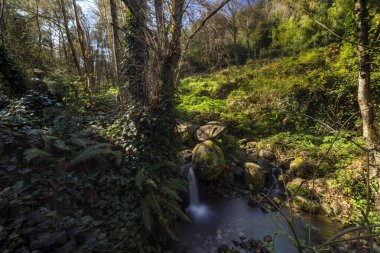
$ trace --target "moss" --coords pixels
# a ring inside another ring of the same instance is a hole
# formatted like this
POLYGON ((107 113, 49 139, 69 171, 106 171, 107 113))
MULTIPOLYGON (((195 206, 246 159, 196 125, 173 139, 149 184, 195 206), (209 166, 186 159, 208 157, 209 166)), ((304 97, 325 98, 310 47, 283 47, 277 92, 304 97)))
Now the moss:
POLYGON ((309 212, 313 214, 317 214, 319 211, 319 206, 317 202, 315 201, 313 201, 302 196, 295 196, 293 200, 294 206, 299 209, 306 212, 309 212))
POLYGON ((307 197, 307 198, 311 196, 311 192, 305 185, 305 184, 302 179, 298 178, 297 178, 286 184, 286 189, 291 195, 295 194, 299 196, 307 197))

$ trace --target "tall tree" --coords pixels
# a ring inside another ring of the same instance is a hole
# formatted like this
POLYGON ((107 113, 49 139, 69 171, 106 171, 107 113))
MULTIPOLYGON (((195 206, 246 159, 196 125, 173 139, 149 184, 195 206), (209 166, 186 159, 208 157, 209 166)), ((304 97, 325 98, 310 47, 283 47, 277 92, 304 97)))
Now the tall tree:
POLYGON ((118 26, 119 28, 118 13, 117 8, 115 0, 109 0, 110 4, 110 9, 112 22, 113 38, 113 43, 112 47, 113 53, 113 59, 114 73, 115 77, 117 77, 119 72, 120 67, 121 49, 119 35, 118 26))
MULTIPOLYGON (((363 135, 366 142, 367 149, 370 150, 370 162, 371 162, 369 174, 370 180, 376 183, 378 187, 380 186, 379 163, 375 157, 375 151, 378 144, 378 137, 376 131, 374 114, 370 101, 370 90, 371 62, 370 55, 368 51, 369 41, 368 8, 368 4, 367 0, 356 0, 355 5, 357 36, 358 41, 357 46, 359 67, 358 80, 358 101, 362 119, 363 135)), ((380 209, 380 194, 377 194, 375 198, 375 209, 379 211, 380 209)))
POLYGON ((83 26, 82 27, 81 20, 80 20, 78 7, 76 3, 76 0, 72 0, 72 4, 73 6, 76 25, 77 34, 82 56, 84 68, 85 87, 86 89, 90 88, 90 84, 92 83, 91 62, 88 43, 86 41, 86 37, 83 26))
MULTIPOLYGON (((177 180, 179 173, 176 154, 178 145, 176 133, 175 108, 176 108, 175 93, 178 83, 180 63, 183 48, 181 44, 183 19, 185 10, 185 0, 155 0, 153 5, 148 4, 148 0, 122 0, 128 8, 127 15, 126 54, 125 73, 127 77, 127 93, 122 96, 124 104, 130 103, 127 116, 132 120, 127 122, 129 127, 132 122, 135 135, 133 142, 129 146, 134 155, 133 161, 136 169, 136 180, 144 199, 142 204, 143 208, 150 205, 152 199, 158 203, 154 209, 155 217, 169 234, 173 235, 170 225, 177 216, 184 217, 178 205, 178 199, 170 202, 171 215, 165 215, 159 208, 160 204, 169 205, 155 188, 162 186, 169 180, 177 180)), ((151 230, 147 217, 147 211, 142 211, 147 230, 151 230)), ((175 193, 179 188, 168 189, 175 193)), ((224 6, 229 0, 224 0, 221 5, 224 6)), ((202 27, 209 18, 200 23, 202 27)))
POLYGON ((79 60, 74 43, 74 42, 70 29, 69 24, 69 20, 66 8, 65 1, 63 0, 59 0, 58 4, 59 3, 63 18, 63 22, 66 33, 66 35, 71 52, 77 71, 79 76, 82 76, 82 72, 79 60))

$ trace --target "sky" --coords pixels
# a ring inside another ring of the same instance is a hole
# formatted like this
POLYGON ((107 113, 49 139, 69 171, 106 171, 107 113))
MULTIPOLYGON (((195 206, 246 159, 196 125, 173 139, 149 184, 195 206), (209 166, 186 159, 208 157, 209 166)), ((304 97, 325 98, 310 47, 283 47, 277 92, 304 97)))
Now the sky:
POLYGON ((86 17, 86 18, 90 23, 91 26, 95 25, 98 19, 98 18, 96 14, 97 10, 96 0, 77 0, 77 4, 81 7, 82 11, 86 17))

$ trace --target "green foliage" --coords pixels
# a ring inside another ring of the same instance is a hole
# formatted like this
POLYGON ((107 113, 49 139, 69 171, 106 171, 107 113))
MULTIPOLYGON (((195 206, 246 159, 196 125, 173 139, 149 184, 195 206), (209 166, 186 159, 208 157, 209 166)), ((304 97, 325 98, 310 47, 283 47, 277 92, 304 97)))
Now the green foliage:
MULTIPOLYGON (((52 252, 57 249, 65 249, 69 252, 107 250, 112 251, 115 245, 120 244, 117 250, 121 252, 150 251, 161 247, 150 242, 141 218, 141 201, 143 196, 134 183, 136 172, 133 167, 121 160, 122 153, 93 132, 92 117, 78 117, 70 115, 63 107, 44 95, 32 92, 21 98, 10 101, 4 97, 0 110, 0 186, 0 227, 0 251, 16 252, 24 249, 52 252), (45 118, 42 112, 48 110, 54 110, 53 117, 45 118), (68 166, 75 161, 75 169, 68 166), (21 119, 16 122, 16 117, 21 119), (114 162, 114 156, 118 162, 114 162)), ((165 190, 161 198, 176 198, 172 191, 165 190)), ((163 213, 168 212, 164 204, 160 204, 163 213)), ((174 182, 173 191, 181 188, 174 182)), ((154 219, 154 229, 158 224, 154 219)), ((159 239, 164 236, 159 233, 159 239)))
POLYGON ((28 163, 29 163, 33 160, 37 158, 43 159, 50 158, 52 155, 49 153, 44 151, 37 148, 32 148, 24 151, 24 157, 27 162, 28 163))
POLYGON ((69 167, 73 167, 77 166, 81 163, 85 162, 89 160, 99 156, 110 155, 114 156, 117 160, 116 159, 116 164, 120 166, 122 159, 122 153, 117 151, 113 151, 110 147, 112 145, 106 144, 97 144, 99 145, 95 145, 87 147, 86 149, 81 152, 81 154, 76 157, 72 160, 70 162, 68 165, 69 167))
MULTIPOLYGON (((240 136, 255 138, 259 136, 267 136, 280 131, 297 131, 312 128, 325 129, 320 125, 316 125, 314 121, 305 115, 311 116, 323 121, 333 127, 339 128, 346 120, 350 119, 346 127, 354 128, 358 126, 359 117, 357 113, 358 107, 356 99, 357 79, 356 72, 356 55, 353 47, 349 44, 338 45, 332 44, 327 47, 306 51, 295 57, 287 57, 269 61, 254 61, 247 65, 239 68, 232 67, 212 74, 189 77, 182 80, 179 88, 180 98, 178 108, 183 118, 199 123, 203 123, 210 120, 218 120, 227 123, 233 134, 240 136), (217 92, 228 83, 235 84, 222 99, 216 96, 217 92)), ((377 90, 380 86, 379 78, 373 78, 373 89, 377 90)), ((378 97, 374 98, 374 103, 379 104, 378 97)), ((377 72, 373 72, 373 76, 377 77, 377 72)))
POLYGON ((13 95, 19 95, 23 94, 26 90, 26 82, 24 73, 22 71, 18 66, 16 62, 10 57, 8 52, 3 44, 1 42, 0 47, 0 89, 8 94, 13 95))

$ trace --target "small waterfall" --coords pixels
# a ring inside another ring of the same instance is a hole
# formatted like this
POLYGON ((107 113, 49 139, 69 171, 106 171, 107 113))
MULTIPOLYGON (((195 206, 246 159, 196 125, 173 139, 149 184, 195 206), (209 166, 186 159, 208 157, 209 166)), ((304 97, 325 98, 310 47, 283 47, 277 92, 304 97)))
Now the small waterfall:
POLYGON ((195 206, 199 205, 199 196, 197 180, 193 169, 191 166, 189 169, 188 179, 189 181, 189 192, 190 206, 195 206))
POLYGON ((271 176, 273 181, 273 185, 272 192, 273 194, 277 194, 281 192, 282 191, 276 174, 278 170, 278 168, 274 168, 276 167, 272 168, 272 171, 271 176))
POLYGON ((190 216, 193 220, 194 221, 200 221, 206 218, 210 213, 206 205, 201 204, 199 200, 199 194, 197 180, 193 169, 190 165, 189 170, 188 176, 189 184, 189 199, 190 203, 187 209, 186 210, 190 216))

